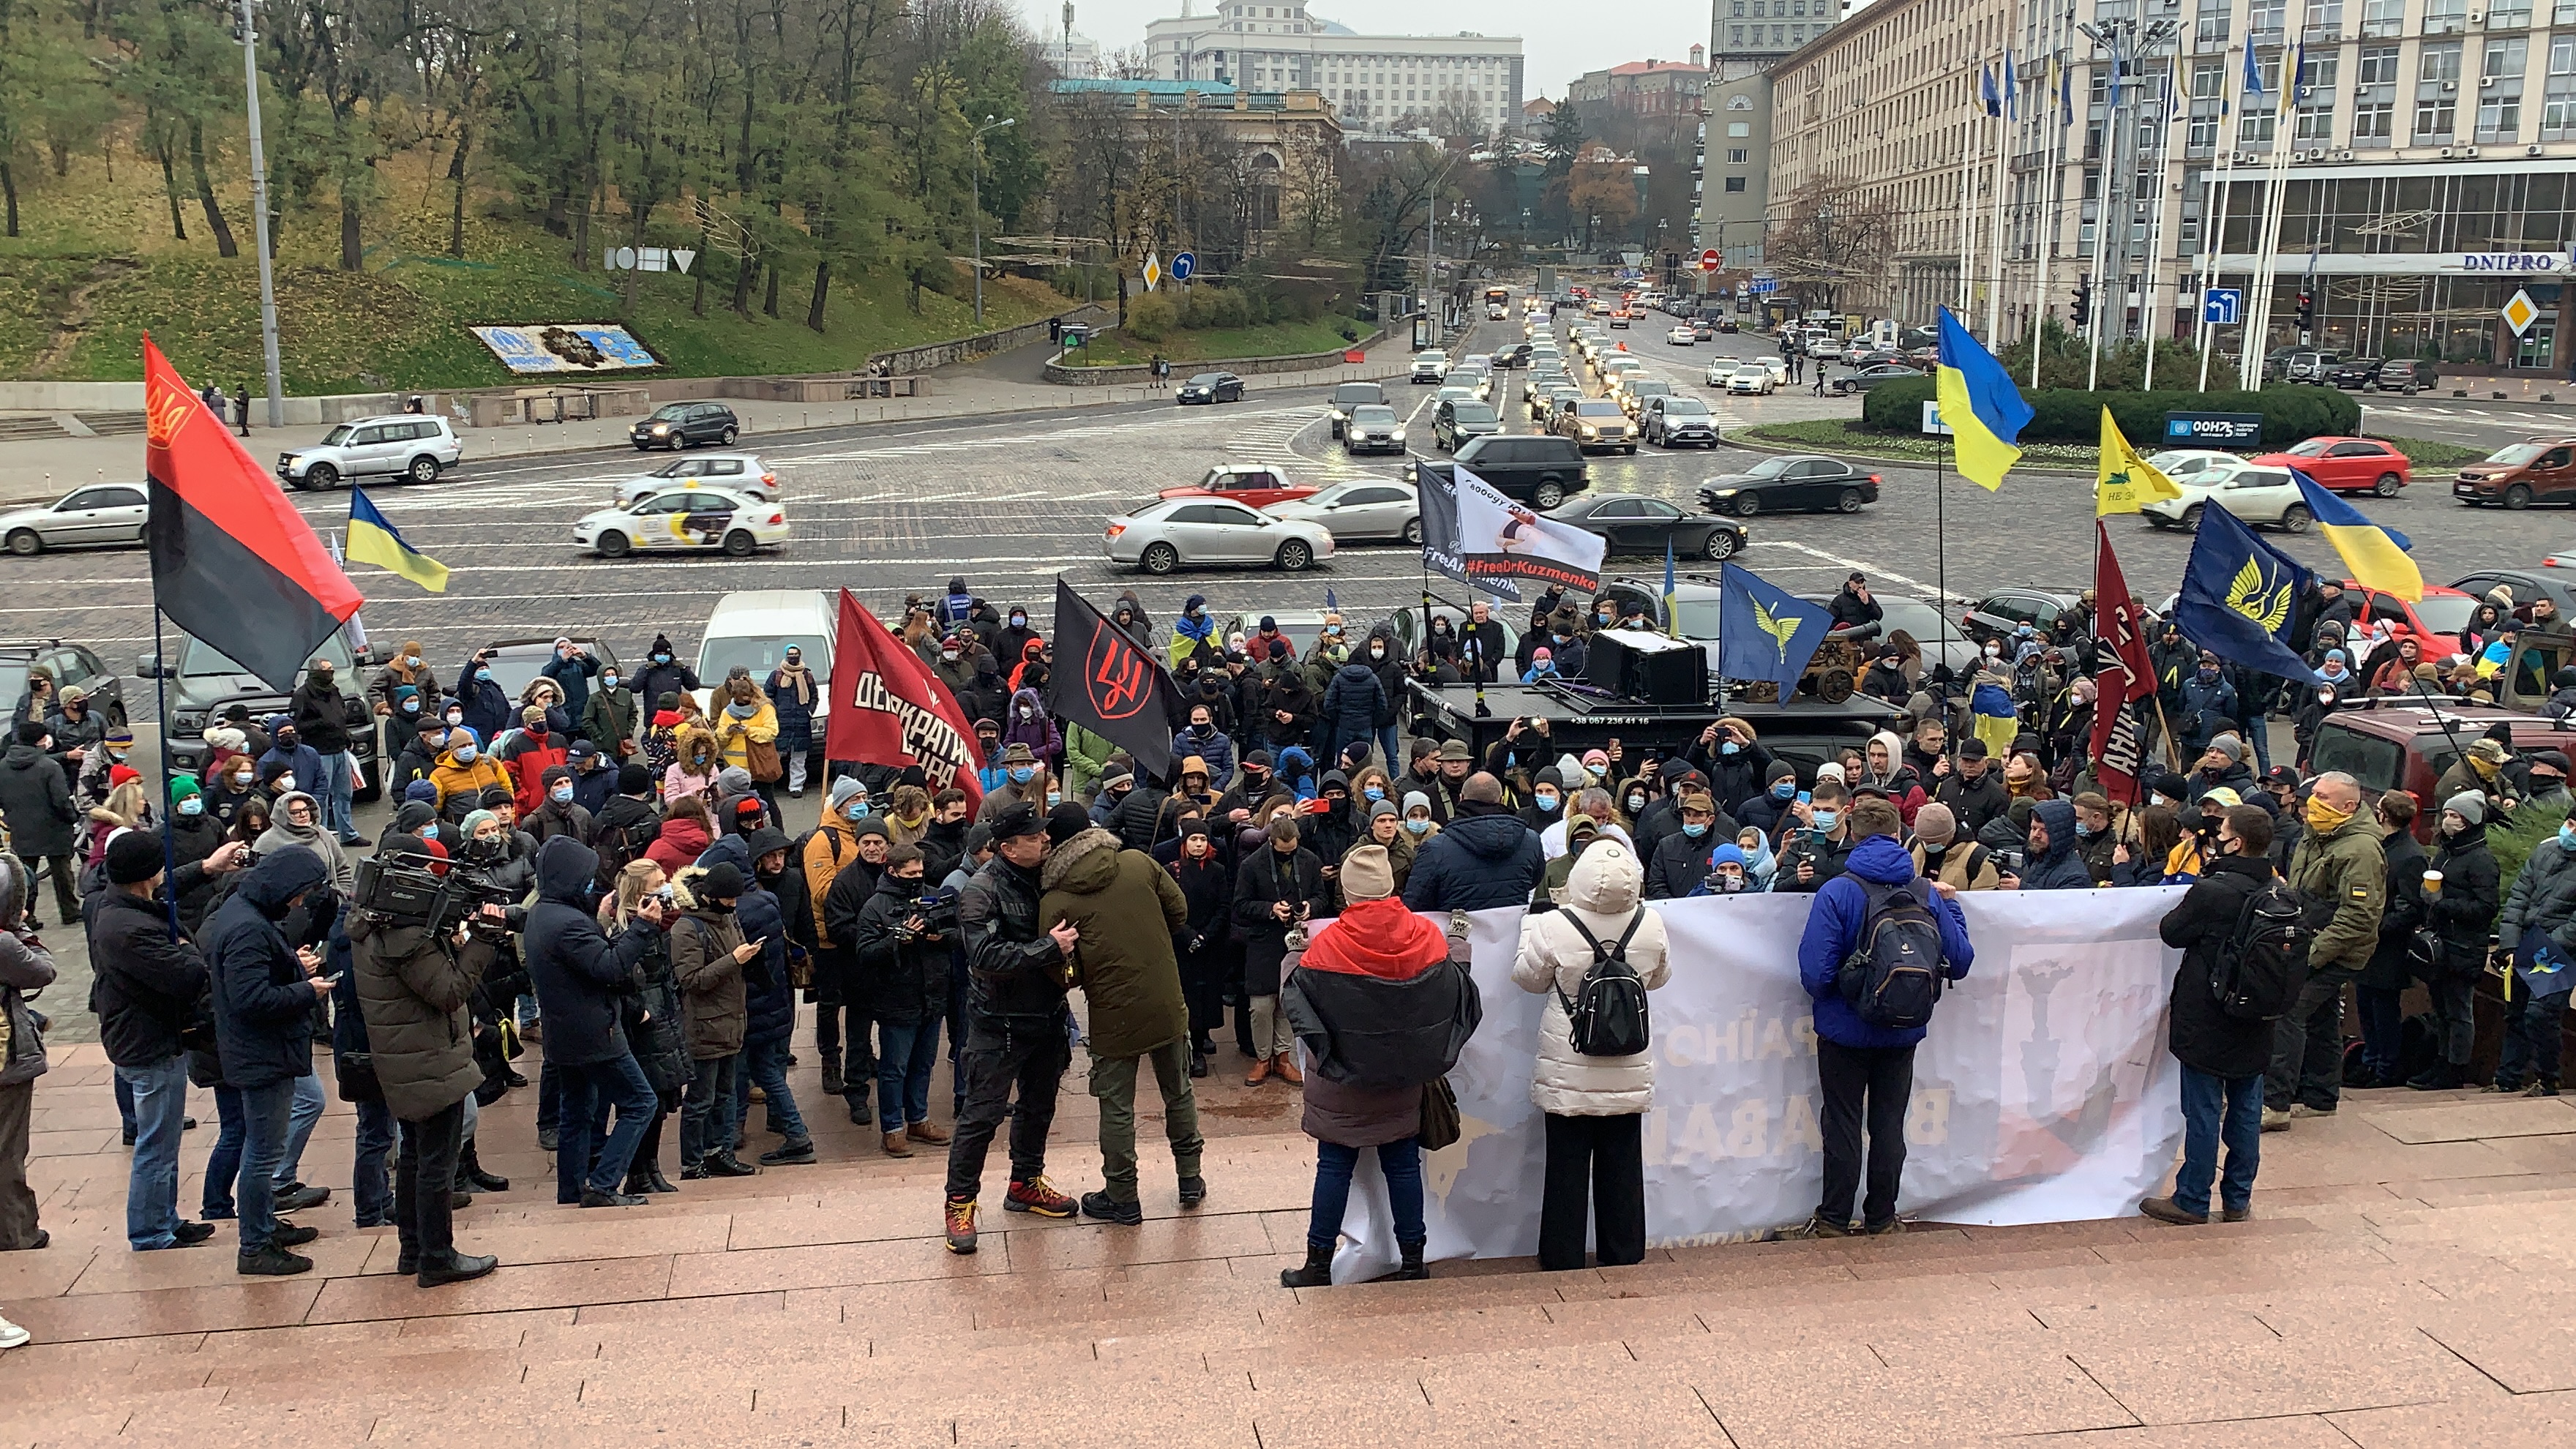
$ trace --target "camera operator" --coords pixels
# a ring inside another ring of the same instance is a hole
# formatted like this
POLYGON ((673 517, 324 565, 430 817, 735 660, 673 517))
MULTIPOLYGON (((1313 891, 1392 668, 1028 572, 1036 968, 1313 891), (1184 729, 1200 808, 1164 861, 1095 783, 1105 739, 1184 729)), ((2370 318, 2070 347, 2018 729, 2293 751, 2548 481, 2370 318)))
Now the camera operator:
MULTIPOLYGON (((463 1137, 464 1103, 484 1076, 474 1054, 468 999, 495 961, 506 923, 500 906, 482 903, 467 921, 445 931, 428 917, 411 918, 378 908, 375 897, 362 895, 346 925, 353 952, 353 976, 375 1076, 387 1108, 401 1125, 394 1211, 400 1244, 397 1271, 414 1273, 421 1288, 478 1278, 498 1266, 495 1255, 459 1255, 453 1248, 452 1195, 463 1137)), ((383 841, 376 858, 383 868, 447 876, 447 862, 418 837, 397 834, 383 841)), ((362 873, 362 886, 378 873, 362 873)))

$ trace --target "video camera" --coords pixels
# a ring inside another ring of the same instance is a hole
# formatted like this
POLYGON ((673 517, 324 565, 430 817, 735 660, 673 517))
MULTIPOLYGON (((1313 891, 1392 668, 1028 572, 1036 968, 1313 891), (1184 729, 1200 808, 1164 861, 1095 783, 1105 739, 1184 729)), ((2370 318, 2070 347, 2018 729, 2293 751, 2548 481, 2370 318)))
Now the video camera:
POLYGON ((477 915, 484 904, 508 906, 512 899, 507 893, 452 873, 443 877, 419 866, 372 856, 358 863, 355 874, 355 904, 359 909, 375 912, 403 924, 424 926, 442 936, 477 915))
POLYGON ((957 892, 925 884, 911 903, 908 914, 919 917, 924 923, 919 935, 951 935, 959 929, 959 909, 957 892))

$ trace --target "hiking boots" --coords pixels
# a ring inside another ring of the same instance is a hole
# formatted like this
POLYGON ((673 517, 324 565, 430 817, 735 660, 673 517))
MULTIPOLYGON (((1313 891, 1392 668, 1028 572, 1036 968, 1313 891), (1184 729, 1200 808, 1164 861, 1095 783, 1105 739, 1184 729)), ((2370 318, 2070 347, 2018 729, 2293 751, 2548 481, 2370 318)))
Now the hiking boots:
POLYGON ((1186 1176, 1178 1179, 1178 1198, 1180 1206, 1185 1209, 1194 1208, 1204 1201, 1209 1191, 1204 1176, 1186 1176))
POLYGON ((1096 1220, 1130 1226, 1142 1225, 1143 1217, 1139 1201, 1118 1201, 1104 1190, 1086 1193, 1079 1202, 1082 1215, 1096 1220))
POLYGON ((924 1121, 909 1123, 905 1129, 905 1134, 911 1141, 931 1145, 947 1145, 951 1140, 951 1134, 924 1121))
POLYGON ((821 1089, 826 1096, 842 1096, 844 1089, 843 1073, 839 1062, 827 1059, 820 1068, 821 1089))
POLYGON ((1054 1188, 1047 1178, 1042 1175, 1012 1181, 1006 1194, 1005 1210, 1056 1219, 1072 1218, 1079 1206, 1074 1199, 1054 1188))
POLYGON ((944 1216, 947 1248, 953 1253, 969 1256, 976 1251, 978 1235, 977 1226, 977 1202, 973 1199, 951 1199, 945 1203, 944 1216))
POLYGON ((915 1155, 906 1134, 900 1131, 883 1133, 881 1149, 888 1156, 898 1158, 909 1158, 915 1155))

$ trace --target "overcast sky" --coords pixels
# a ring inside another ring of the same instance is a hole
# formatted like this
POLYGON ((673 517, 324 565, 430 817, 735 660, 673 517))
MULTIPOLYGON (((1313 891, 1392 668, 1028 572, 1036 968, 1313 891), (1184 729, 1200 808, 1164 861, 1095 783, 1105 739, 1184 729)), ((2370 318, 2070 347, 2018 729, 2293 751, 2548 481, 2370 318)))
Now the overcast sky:
MULTIPOLYGON (((1690 44, 1706 44, 1710 14, 1709 0, 1636 0, 1608 10, 1593 10, 1561 0, 1406 0, 1400 5, 1333 0, 1306 0, 1311 14, 1364 33, 1517 35, 1522 38, 1525 69, 1524 99, 1537 94, 1561 99, 1569 81, 1585 71, 1650 58, 1685 62, 1690 44)), ((1181 14, 1180 0, 1076 0, 1074 32, 1097 41, 1105 54, 1142 43, 1148 22, 1181 14)), ((1061 34, 1061 0, 1013 0, 1035 29, 1047 35, 1061 34)), ((1192 0, 1192 14, 1209 15, 1220 0, 1192 0)))

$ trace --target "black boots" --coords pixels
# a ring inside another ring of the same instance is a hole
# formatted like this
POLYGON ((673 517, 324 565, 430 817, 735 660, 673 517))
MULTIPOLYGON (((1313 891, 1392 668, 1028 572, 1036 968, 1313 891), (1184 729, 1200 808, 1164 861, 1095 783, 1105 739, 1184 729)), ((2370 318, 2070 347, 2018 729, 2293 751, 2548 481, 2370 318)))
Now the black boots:
POLYGON ((495 1255, 464 1255, 451 1250, 435 1258, 424 1258, 416 1270, 416 1283, 424 1289, 480 1278, 493 1271, 498 1261, 495 1255))
POLYGON ((1428 1279, 1429 1275, 1424 1259, 1425 1244, 1421 1242, 1400 1244, 1401 1263, 1393 1278, 1397 1281, 1416 1281, 1428 1279))
POLYGON ((2409 1088, 2419 1090, 2448 1090, 2464 1086, 2462 1066, 2445 1062, 2437 1062, 2406 1082, 2409 1088))
POLYGON ((469 1140, 463 1147, 459 1155, 456 1179, 458 1185, 474 1192, 495 1192, 508 1191, 510 1184, 509 1179, 483 1170, 480 1165, 475 1144, 469 1140))
POLYGON ((1330 1247, 1318 1247, 1309 1243, 1306 1260, 1302 1267, 1281 1270, 1280 1281, 1284 1287, 1296 1288, 1330 1286, 1331 1281, 1331 1267, 1334 1249, 1330 1247))

